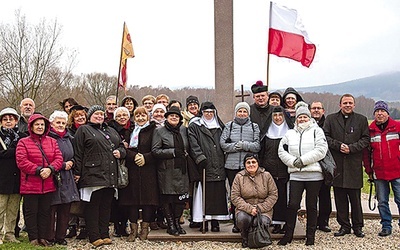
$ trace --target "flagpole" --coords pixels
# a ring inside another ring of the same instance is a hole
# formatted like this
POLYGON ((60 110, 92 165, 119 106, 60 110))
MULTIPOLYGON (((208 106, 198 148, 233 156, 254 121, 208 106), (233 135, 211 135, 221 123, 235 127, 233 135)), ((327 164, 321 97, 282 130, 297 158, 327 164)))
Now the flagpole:
MULTIPOLYGON (((116 103, 118 99, 118 94, 120 83, 121 64, 123 52, 123 51, 122 47, 123 49, 124 37, 125 27, 125 23, 124 21, 123 28, 121 44, 121 50, 119 63, 119 67, 117 83, 116 98, 116 103)), ((118 106, 118 103, 117 104, 118 106)))
POLYGON ((269 21, 268 38, 267 55, 267 69, 266 82, 268 90, 269 88, 269 71, 270 57, 269 48, 268 50, 269 44, 269 30, 271 26, 272 7, 272 1, 270 1, 269 16, 269 21))

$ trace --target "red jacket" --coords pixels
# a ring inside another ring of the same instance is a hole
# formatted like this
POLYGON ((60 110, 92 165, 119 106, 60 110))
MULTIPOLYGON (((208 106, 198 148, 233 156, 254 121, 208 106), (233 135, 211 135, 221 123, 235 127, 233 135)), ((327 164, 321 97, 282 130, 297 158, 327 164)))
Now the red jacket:
POLYGON ((61 170, 63 161, 62 154, 59 148, 56 140, 48 136, 50 125, 49 121, 43 115, 35 114, 29 118, 28 125, 28 129, 30 136, 22 139, 18 143, 16 150, 16 156, 17 166, 21 171, 20 194, 42 194, 56 191, 56 187, 53 178, 53 174, 57 171, 61 170), (39 136, 31 131, 31 126, 36 119, 45 119, 45 131, 43 135, 39 136), (52 170, 52 174, 46 179, 42 179, 39 174, 41 169, 48 167, 52 170), (51 166, 49 167, 38 146, 35 142, 41 145, 49 161, 51 166))
POLYGON ((389 117, 389 121, 387 126, 384 131, 380 130, 374 121, 370 124, 369 129, 370 134, 371 138, 370 145, 370 152, 366 151, 363 158, 366 173, 369 174, 373 173, 375 174, 374 178, 381 180, 392 180, 400 178, 400 140, 399 136, 400 130, 400 122, 398 122, 389 117))

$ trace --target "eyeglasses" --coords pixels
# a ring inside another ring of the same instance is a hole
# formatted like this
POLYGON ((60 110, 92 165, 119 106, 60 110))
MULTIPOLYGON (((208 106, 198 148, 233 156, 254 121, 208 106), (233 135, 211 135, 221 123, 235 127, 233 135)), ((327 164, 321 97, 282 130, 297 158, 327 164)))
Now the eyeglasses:
POLYGON ((322 110, 324 108, 320 107, 313 107, 310 109, 315 110, 322 110))
POLYGON ((13 121, 16 119, 12 117, 8 117, 10 118, 2 118, 2 121, 13 121))

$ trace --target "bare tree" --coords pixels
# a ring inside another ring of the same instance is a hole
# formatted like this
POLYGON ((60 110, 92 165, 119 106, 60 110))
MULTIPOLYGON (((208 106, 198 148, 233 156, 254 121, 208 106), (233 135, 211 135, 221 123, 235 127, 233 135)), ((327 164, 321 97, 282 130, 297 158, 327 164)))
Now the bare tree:
POLYGON ((82 77, 80 86, 82 86, 82 90, 84 94, 84 98, 86 102, 90 105, 98 104, 99 105, 105 105, 106 97, 110 95, 115 95, 116 91, 117 83, 117 76, 109 76, 105 73, 90 73, 92 74, 87 74, 82 77))
POLYGON ((70 84, 72 77, 71 71, 75 63, 75 51, 68 53, 66 49, 60 45, 61 26, 56 21, 49 23, 44 19, 35 25, 29 24, 18 9, 15 14, 15 23, 11 24, 0 24, 0 53, 1 57, 0 66, 0 94, 10 106, 17 106, 23 98, 29 97, 35 100, 37 108, 47 109, 46 105, 62 86, 70 84))

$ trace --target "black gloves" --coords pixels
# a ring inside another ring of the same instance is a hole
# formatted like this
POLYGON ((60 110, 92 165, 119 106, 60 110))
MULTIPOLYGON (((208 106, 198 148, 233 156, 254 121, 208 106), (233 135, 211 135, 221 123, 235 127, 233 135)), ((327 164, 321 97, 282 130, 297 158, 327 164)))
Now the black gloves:
POLYGON ((198 164, 198 165, 201 170, 206 168, 208 164, 207 161, 207 159, 206 159, 202 161, 198 164))

